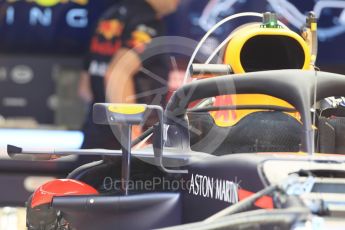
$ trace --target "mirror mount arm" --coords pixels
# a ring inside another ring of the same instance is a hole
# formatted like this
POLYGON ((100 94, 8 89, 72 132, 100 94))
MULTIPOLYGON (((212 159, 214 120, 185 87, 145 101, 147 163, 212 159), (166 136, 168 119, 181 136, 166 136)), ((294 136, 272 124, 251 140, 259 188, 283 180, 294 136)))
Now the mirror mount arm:
POLYGON ((122 154, 121 176, 121 189, 124 195, 128 195, 128 187, 130 178, 131 158, 131 147, 132 129, 132 125, 128 124, 124 124, 126 125, 120 125, 120 129, 122 134, 121 136, 122 154))
POLYGON ((163 171, 167 173, 178 174, 184 174, 188 173, 188 170, 183 170, 177 169, 179 170, 168 169, 164 166, 163 161, 164 136, 163 134, 164 132, 164 112, 161 106, 150 106, 150 109, 154 110, 158 113, 157 114, 159 120, 158 124, 155 124, 153 128, 154 128, 153 133, 153 148, 154 152, 155 164, 163 171))

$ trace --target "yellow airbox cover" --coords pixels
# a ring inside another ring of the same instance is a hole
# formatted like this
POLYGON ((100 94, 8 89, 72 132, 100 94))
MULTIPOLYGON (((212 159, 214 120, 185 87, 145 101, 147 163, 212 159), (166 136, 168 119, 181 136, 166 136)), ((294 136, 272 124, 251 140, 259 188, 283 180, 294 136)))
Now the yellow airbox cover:
MULTIPOLYGON (((224 63, 230 65, 234 74, 257 71, 287 69, 310 69, 310 51, 308 46, 301 36, 287 28, 263 28, 260 23, 252 23, 242 26, 233 32, 232 37, 227 46, 224 55, 224 63)), ((283 100, 269 96, 256 94, 252 95, 235 95, 221 96, 216 98, 215 105, 274 105, 292 108, 292 106, 283 100)), ((234 111, 216 111, 211 113, 217 125, 224 127, 235 125, 239 120, 251 113, 260 110, 236 110, 234 111)), ((292 116, 299 120, 299 113, 288 113, 292 116)))
POLYGON ((310 61, 310 51, 308 46, 301 36, 287 28, 264 28, 258 23, 253 23, 235 30, 232 38, 228 44, 225 53, 224 61, 231 66, 234 73, 241 73, 266 70, 287 69, 309 69, 310 61))

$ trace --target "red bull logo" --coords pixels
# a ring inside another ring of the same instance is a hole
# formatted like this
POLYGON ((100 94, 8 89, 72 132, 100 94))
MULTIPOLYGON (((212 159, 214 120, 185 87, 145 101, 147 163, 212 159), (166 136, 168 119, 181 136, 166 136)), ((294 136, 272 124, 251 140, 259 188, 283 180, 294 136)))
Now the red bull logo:
MULTIPOLYGON (((235 111, 231 110, 222 110, 218 111, 210 112, 210 114, 213 118, 217 126, 224 127, 228 127, 233 125, 236 123, 237 115, 235 111)), ((233 105, 235 104, 233 100, 233 96, 229 95, 222 95, 224 96, 220 96, 216 97, 216 102, 215 100, 214 106, 233 105)))
POLYGON ((97 31, 97 33, 103 36, 106 40, 110 40, 121 35, 123 29, 123 25, 119 20, 113 19, 114 20, 109 20, 101 21, 98 26, 97 31))
MULTIPOLYGON (((25 0, 25 2, 32 3, 34 3, 40 6, 45 7, 50 7, 55 6, 59 4, 74 3, 75 3, 79 5, 87 5, 89 0, 25 0)), ((12 3, 21 1, 23 0, 7 0, 7 2, 12 3)))
POLYGON ((111 56, 121 47, 121 40, 117 39, 115 39, 120 37, 124 26, 119 20, 113 19, 109 20, 104 20, 99 23, 97 29, 97 33, 92 39, 90 48, 92 52, 97 53, 102 55, 111 56))

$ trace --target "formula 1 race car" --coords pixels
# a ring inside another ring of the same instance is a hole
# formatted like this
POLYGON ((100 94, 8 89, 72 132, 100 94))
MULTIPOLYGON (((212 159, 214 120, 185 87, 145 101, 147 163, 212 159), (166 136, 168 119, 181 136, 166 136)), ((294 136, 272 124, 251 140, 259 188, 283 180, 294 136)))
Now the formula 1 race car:
MULTIPOLYGON (((84 165, 71 172, 67 179, 54 180, 39 187, 27 201, 27 226, 29 230, 54 229, 218 229, 340 229, 344 226, 345 176, 345 158, 342 154, 345 148, 345 116, 340 107, 323 109, 321 105, 324 98, 345 96, 345 76, 319 71, 313 67, 316 56, 315 44, 306 42, 315 39, 316 23, 312 14, 308 15, 304 39, 276 21, 274 14, 249 14, 264 17, 263 23, 254 23, 238 29, 224 42, 226 46, 224 64, 194 64, 188 69, 193 77, 202 78, 184 85, 175 92, 164 110, 159 106, 139 104, 114 104, 100 103, 94 105, 93 116, 95 124, 110 125, 121 143, 122 151, 97 149, 89 150, 57 150, 49 154, 62 157, 68 155, 103 155, 103 160, 84 165), (143 124, 149 115, 157 118, 157 122, 132 142, 131 126, 143 124), (133 151, 132 147, 149 138, 151 144, 144 148, 133 151), (196 101, 197 105, 190 109, 189 104, 196 101)), ((8 145, 8 153, 12 158, 38 155, 48 153, 8 145)))

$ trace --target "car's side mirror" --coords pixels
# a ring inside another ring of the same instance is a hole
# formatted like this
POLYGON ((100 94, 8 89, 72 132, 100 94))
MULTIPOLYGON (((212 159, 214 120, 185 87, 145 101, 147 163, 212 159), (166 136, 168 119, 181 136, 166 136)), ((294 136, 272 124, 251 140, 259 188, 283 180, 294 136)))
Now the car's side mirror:
POLYGON ((95 124, 112 125, 124 124, 127 125, 137 125, 143 122, 147 111, 148 106, 144 104, 120 104, 100 103, 96 103, 93 107, 93 120, 95 124))
POLYGON ((153 126, 153 146, 155 162, 163 171, 170 173, 186 173, 186 170, 171 170, 164 167, 162 158, 163 152, 164 140, 163 136, 164 130, 163 131, 164 125, 163 110, 160 106, 140 104, 119 104, 97 103, 93 107, 93 123, 112 126, 115 125, 120 126, 121 134, 120 143, 122 147, 122 188, 124 193, 128 195, 128 183, 130 175, 131 144, 132 143, 131 136, 131 131, 132 125, 136 125, 143 124, 150 113, 154 111, 158 118, 158 123, 153 126))

